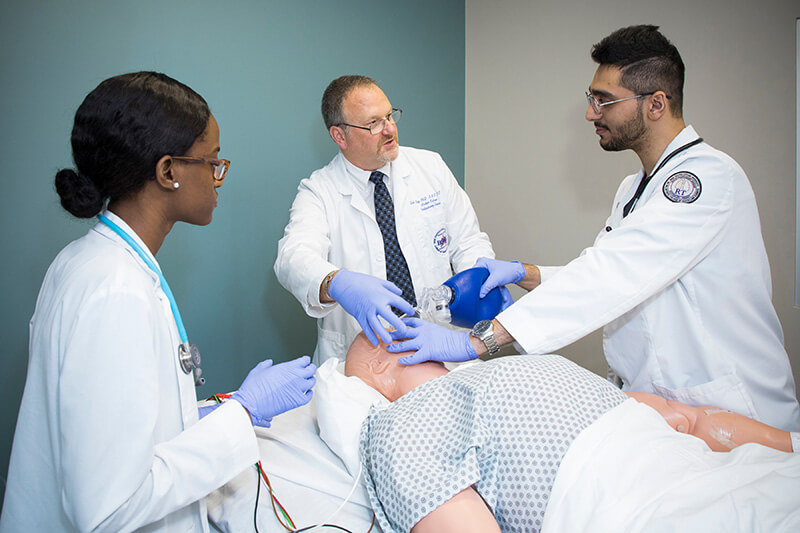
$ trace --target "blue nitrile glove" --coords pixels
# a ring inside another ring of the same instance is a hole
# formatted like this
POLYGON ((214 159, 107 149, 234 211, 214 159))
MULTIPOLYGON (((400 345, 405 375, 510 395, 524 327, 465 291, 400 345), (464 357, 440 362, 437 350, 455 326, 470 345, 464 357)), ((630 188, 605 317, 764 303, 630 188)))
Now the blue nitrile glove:
POLYGON ((231 395, 231 399, 238 401, 250 414, 254 425, 269 428, 271 419, 277 415, 308 403, 312 398, 316 367, 307 355, 294 360, 273 366, 272 360, 265 360, 252 369, 238 390, 231 395))
POLYGON ((479 297, 483 298, 494 288, 521 281, 526 276, 526 268, 518 261, 514 261, 510 262, 481 257, 476 262, 474 266, 486 268, 490 274, 481 287, 479 297))
POLYGON ((509 290, 504 286, 500 287, 500 291, 502 298, 501 311, 503 311, 513 304, 514 302, 509 290))
POLYGON ((438 361, 461 362, 477 358, 478 356, 471 344, 469 337, 469 332, 456 331, 416 318, 409 317, 402 320, 409 326, 406 334, 396 331, 391 333, 394 339, 407 339, 386 346, 389 352, 396 353, 407 351, 415 351, 415 353, 397 360, 402 364, 411 365, 431 360, 438 361))
POLYGON ((199 419, 203 418, 212 412, 222 404, 217 403, 199 407, 198 409, 199 413, 199 419))
POLYGON ((378 318, 380 316, 399 331, 406 332, 405 324, 393 313, 391 306, 410 316, 416 314, 415 310, 407 301, 402 298, 402 291, 391 282, 369 275, 346 270, 339 270, 332 279, 329 288, 330 297, 340 304, 344 310, 355 318, 371 343, 376 346, 379 344, 377 336, 386 343, 390 343, 392 339, 378 318))

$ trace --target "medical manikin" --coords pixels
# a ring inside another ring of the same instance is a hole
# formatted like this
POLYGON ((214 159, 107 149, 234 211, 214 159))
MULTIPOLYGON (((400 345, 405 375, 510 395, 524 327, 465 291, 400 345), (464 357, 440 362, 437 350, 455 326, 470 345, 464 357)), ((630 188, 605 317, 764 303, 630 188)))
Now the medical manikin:
POLYGON ((788 452, 792 450, 790 434, 730 412, 708 407, 693 407, 645 393, 623 393, 595 375, 558 356, 504 357, 449 373, 440 362, 429 362, 408 366, 396 363, 401 354, 389 354, 383 345, 375 347, 360 334, 349 350, 344 373, 358 377, 393 402, 387 408, 372 411, 362 430, 361 452, 372 505, 384 530, 443 531, 538 531, 561 458, 577 435, 607 411, 631 397, 656 409, 676 431, 692 434, 704 440, 713 451, 725 451, 747 442, 756 442, 788 452), (526 494, 525 501, 508 501, 514 492, 526 494), (521 487, 502 485, 521 477, 521 487), (426 454, 399 450, 419 450, 422 445, 426 454), (447 479, 450 486, 442 489, 441 479, 447 479), (501 475, 512 468, 516 476, 501 475))

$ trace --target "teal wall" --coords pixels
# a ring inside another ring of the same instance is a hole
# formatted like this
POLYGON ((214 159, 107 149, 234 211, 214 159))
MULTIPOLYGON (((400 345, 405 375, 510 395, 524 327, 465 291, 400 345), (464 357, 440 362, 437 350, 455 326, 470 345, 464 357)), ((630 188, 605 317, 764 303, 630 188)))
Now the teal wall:
POLYGON ((207 1, 9 1, 0 5, 0 98, 2 186, 0 244, 4 256, 0 288, 0 387, 6 400, 0 414, 0 461, 4 490, 12 436, 27 367, 27 330, 38 290, 48 265, 63 246, 84 234, 91 223, 73 219, 61 209, 52 183, 57 169, 72 165, 69 140, 74 112, 86 94, 105 78, 128 71, 153 70, 164 72, 191 86, 207 100, 221 127, 221 156, 233 161, 212 223, 209 227, 175 226, 157 257, 175 294, 191 340, 201 348, 208 383, 198 390, 200 397, 236 388, 254 363, 267 356, 281 361, 314 351, 315 324, 277 281, 271 268, 298 182, 337 153, 322 124, 319 109, 320 97, 329 80, 350 72, 376 77, 394 106, 404 109, 400 130, 400 143, 439 151, 463 185, 464 151, 465 8, 463 0, 386 2, 355 0, 257 0, 223 3, 207 1))

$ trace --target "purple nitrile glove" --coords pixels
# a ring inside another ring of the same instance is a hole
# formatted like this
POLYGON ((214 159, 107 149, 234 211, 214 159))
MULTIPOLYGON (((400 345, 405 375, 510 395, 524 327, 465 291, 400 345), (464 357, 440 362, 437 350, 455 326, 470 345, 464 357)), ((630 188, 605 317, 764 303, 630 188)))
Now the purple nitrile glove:
POLYGON ((500 292, 502 296, 501 312, 511 306, 514 302, 509 290, 504 286, 500 287, 500 292))
POLYGON ((521 281, 525 277, 526 273, 525 267, 518 261, 514 261, 510 262, 481 257, 476 262, 474 266, 486 268, 490 274, 481 287, 479 297, 483 298, 494 288, 521 281))
POLYGON ((355 318, 371 343, 376 346, 379 344, 378 337, 386 343, 390 343, 392 339, 389 333, 381 323, 378 317, 382 318, 399 331, 406 332, 406 328, 402 321, 391 310, 391 306, 412 317, 416 313, 414 309, 407 301, 402 298, 402 291, 397 286, 390 282, 370 275, 346 270, 339 270, 332 279, 329 288, 330 297, 341 305, 345 311, 355 318))
POLYGON ((315 384, 315 377, 316 367, 307 355, 297 359, 272 366, 272 360, 265 360, 252 369, 238 390, 231 395, 231 399, 236 400, 249 412, 254 425, 269 428, 272 417, 305 404, 311 400, 313 393, 312 389, 315 384))
POLYGON ((414 354, 398 359, 401 364, 411 365, 427 361, 438 361, 461 362, 479 357, 470 343, 469 332, 456 331, 416 318, 406 318, 402 319, 408 327, 406 333, 392 332, 392 338, 397 339, 406 339, 386 346, 388 351, 394 353, 409 351, 415 351, 414 354))
POLYGON ((199 414, 199 419, 203 418, 212 412, 222 404, 219 403, 202 406, 198 408, 199 414))

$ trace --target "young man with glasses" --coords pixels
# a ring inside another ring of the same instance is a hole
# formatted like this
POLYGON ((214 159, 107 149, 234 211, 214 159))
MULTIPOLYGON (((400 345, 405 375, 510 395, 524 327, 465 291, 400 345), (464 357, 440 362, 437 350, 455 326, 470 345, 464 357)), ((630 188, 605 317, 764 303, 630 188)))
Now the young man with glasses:
POLYGON ((318 339, 314 360, 321 363, 331 357, 341 357, 361 329, 376 346, 379 338, 392 342, 384 324, 405 331, 398 314, 413 315, 416 299, 424 288, 438 286, 457 272, 472 267, 479 256, 495 257, 487 235, 481 232, 471 202, 441 157, 435 152, 399 146, 397 122, 403 111, 394 107, 373 79, 363 76, 343 76, 332 81, 322 97, 322 114, 330 136, 341 150, 328 165, 300 182, 274 267, 280 283, 297 297, 307 314, 318 319, 318 339))
POLYGON ((615 379, 624 389, 648 392, 691 405, 717 405, 785 430, 800 431, 800 410, 780 323, 771 301, 771 278, 755 198, 746 174, 732 158, 704 143, 692 127, 685 124, 682 113, 684 65, 676 48, 653 26, 632 26, 614 32, 593 47, 592 57, 599 65, 586 95, 588 102, 586 119, 592 123, 604 151, 634 150, 643 168, 621 182, 610 214, 593 245, 564 267, 541 267, 501 261, 484 261, 492 273, 480 291, 484 294, 494 286, 515 283, 531 291, 489 323, 477 323, 471 337, 418 322, 403 335, 415 338, 389 347, 394 351, 419 350, 405 362, 416 363, 435 353, 438 360, 466 360, 516 340, 528 354, 551 353, 604 326, 604 352, 615 379))

